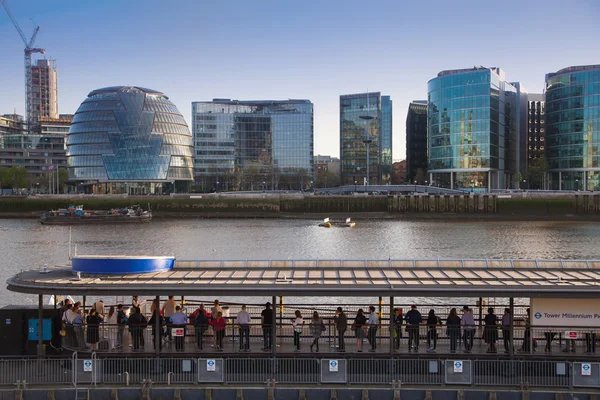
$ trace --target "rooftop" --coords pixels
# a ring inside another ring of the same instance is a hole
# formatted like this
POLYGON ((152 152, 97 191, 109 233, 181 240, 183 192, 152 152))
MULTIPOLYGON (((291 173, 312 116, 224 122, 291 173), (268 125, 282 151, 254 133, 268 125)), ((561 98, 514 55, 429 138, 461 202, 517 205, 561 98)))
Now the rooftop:
POLYGON ((110 87, 107 87, 94 90, 89 93, 88 96, 89 97, 99 94, 107 93, 120 92, 126 92, 135 91, 142 92, 148 94, 164 95, 162 92, 151 89, 141 87, 133 86, 114 86, 110 87))
POLYGON ((415 294, 422 296, 474 297, 484 296, 527 297, 563 297, 574 298, 597 297, 600 289, 600 260, 581 261, 575 260, 509 260, 475 259, 453 260, 401 260, 397 259, 373 260, 328 260, 312 259, 274 260, 176 260, 173 270, 153 273, 122 275, 74 275, 69 266, 58 266, 45 273, 39 270, 24 271, 7 280, 9 291, 38 294, 101 295, 120 295, 134 292, 140 295, 233 296, 387 296, 415 294))

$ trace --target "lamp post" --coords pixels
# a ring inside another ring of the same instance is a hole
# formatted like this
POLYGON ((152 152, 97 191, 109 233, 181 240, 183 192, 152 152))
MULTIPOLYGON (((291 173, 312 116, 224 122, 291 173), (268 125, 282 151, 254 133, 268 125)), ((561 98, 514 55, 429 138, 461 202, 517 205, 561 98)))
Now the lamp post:
POLYGON ((576 187, 576 191, 579 191, 579 179, 575 179, 576 187))
POLYGON ((215 192, 218 192, 219 185, 219 181, 217 179, 216 184, 215 192))
POLYGON ((471 192, 475 191, 474 190, 474 180, 472 180, 470 181, 471 185, 471 192))
POLYGON ((263 192, 266 192, 266 183, 264 180, 262 184, 263 184, 263 192))
POLYGON ((425 180, 425 193, 428 193, 428 182, 429 181, 425 180))
POLYGON ((354 192, 358 191, 357 190, 357 182, 356 177, 354 181, 355 188, 354 192))

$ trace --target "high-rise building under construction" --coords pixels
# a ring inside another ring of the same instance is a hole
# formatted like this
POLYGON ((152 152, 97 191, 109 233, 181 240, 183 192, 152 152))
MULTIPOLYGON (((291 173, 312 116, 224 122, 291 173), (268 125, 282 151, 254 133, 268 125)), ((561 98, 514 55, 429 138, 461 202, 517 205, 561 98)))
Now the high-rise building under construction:
POLYGON ((39 118, 47 118, 58 119, 58 92, 56 60, 38 59, 36 64, 32 66, 32 119, 36 124, 39 118))

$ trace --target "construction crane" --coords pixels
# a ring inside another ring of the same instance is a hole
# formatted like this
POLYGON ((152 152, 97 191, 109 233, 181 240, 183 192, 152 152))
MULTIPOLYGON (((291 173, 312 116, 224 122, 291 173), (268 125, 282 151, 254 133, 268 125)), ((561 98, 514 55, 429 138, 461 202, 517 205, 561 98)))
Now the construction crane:
POLYGON ((26 98, 26 117, 29 134, 33 132, 32 131, 36 122, 33 117, 34 113, 33 106, 33 84, 32 75, 31 54, 36 53, 45 54, 45 50, 41 48, 37 48, 33 47, 40 28, 39 26, 36 27, 29 42, 11 12, 5 0, 0 0, 3 6, 18 32, 22 39, 25 45, 24 55, 25 63, 26 98))

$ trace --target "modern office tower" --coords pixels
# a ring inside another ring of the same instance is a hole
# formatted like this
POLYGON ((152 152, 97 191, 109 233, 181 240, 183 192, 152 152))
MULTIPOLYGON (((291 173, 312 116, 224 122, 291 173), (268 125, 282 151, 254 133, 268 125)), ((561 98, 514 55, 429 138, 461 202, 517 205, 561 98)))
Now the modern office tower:
POLYGON ((419 169, 423 179, 429 179, 425 177, 428 168, 427 145, 427 100, 415 100, 410 103, 407 115, 406 124, 406 179, 407 183, 414 183, 419 169))
POLYGON ((391 183, 392 165, 392 101, 389 96, 383 96, 378 92, 344 95, 340 96, 340 151, 342 184, 346 185, 385 184, 391 183), (367 158, 369 166, 367 168, 367 158))
POLYGON ((475 67, 468 69, 441 71, 436 78, 428 81, 428 170, 431 183, 437 186, 483 191, 493 189, 514 187, 517 169, 516 146, 519 135, 519 125, 517 119, 517 112, 519 100, 516 87, 505 79, 505 73, 499 68, 475 67))
POLYGON ((600 65, 589 65, 568 67, 546 75, 545 131, 545 150, 549 168, 550 189, 567 190, 600 190, 600 156, 598 150, 600 146, 600 65))
POLYGON ((192 103, 192 127, 195 151, 194 170, 196 183, 204 190, 242 190, 307 189, 311 187, 314 178, 313 159, 314 132, 313 121, 313 104, 308 100, 267 100, 247 101, 224 99, 215 99, 211 101, 192 103))
POLYGON ((38 59, 36 64, 32 66, 32 120, 37 122, 39 118, 47 118, 58 119, 58 90, 56 60, 38 59))
POLYGON ((545 94, 535 94, 529 93, 528 96, 527 135, 527 155, 528 165, 532 160, 545 156, 545 94))
POLYGON ((193 178, 193 141, 185 120, 177 108, 164 93, 140 87, 117 86, 93 90, 80 106, 74 116, 68 135, 68 157, 69 179, 78 184, 78 190, 95 193, 159 194, 187 191, 193 178))

